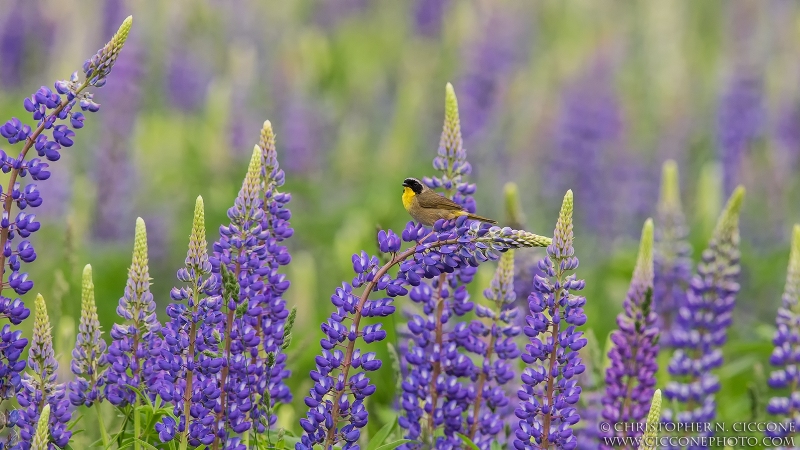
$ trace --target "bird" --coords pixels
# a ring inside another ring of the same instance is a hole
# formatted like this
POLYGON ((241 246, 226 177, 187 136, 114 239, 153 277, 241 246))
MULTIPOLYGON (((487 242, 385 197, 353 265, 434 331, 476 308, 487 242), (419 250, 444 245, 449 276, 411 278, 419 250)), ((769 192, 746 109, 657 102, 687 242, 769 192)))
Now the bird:
POLYGON ((406 178, 403 182, 403 188, 402 201, 405 208, 414 220, 425 226, 432 226, 439 219, 451 220, 461 216, 466 216, 467 218, 496 225, 497 221, 474 214, 467 211, 462 206, 430 189, 416 178, 406 178))

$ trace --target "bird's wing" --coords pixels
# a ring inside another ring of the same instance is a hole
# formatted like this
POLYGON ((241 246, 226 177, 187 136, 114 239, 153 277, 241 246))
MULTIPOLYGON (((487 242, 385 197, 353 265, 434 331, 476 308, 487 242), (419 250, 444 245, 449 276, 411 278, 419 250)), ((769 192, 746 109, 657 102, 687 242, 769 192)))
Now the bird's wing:
POLYGON ((434 192, 428 192, 418 195, 417 198, 420 206, 424 208, 442 209, 449 210, 464 210, 461 206, 447 198, 434 192))

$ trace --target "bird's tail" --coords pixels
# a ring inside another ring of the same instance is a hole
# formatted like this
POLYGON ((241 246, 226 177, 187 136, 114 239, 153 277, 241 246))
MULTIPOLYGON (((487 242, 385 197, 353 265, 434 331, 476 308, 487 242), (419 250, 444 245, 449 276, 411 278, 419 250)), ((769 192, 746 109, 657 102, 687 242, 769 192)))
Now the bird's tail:
POLYGON ((468 213, 467 216, 470 219, 497 225, 498 222, 494 220, 477 215, 476 214, 468 213))

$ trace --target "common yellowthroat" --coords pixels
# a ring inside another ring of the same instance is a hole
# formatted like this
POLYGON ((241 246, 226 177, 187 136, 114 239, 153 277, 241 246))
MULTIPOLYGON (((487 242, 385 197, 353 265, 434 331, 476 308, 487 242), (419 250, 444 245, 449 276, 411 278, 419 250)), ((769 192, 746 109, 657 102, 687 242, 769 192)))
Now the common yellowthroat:
POLYGON ((426 186, 417 179, 413 178, 406 178, 403 183, 404 188, 402 196, 403 205, 412 218, 419 223, 426 226, 431 226, 439 219, 451 220, 461 216, 466 216, 471 219, 494 224, 498 223, 494 220, 470 213, 461 206, 449 199, 435 192, 426 186))

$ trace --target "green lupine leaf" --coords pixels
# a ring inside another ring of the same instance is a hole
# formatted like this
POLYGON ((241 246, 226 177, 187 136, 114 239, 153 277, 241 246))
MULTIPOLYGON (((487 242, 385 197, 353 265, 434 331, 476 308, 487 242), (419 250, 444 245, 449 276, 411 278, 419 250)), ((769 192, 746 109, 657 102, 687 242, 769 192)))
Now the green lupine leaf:
POLYGON ((416 442, 415 441, 407 439, 399 439, 401 440, 393 441, 395 442, 385 444, 377 448, 376 450, 392 450, 398 447, 403 444, 412 442, 416 442))
POLYGON ((480 450, 474 442, 468 437, 467 436, 460 433, 457 433, 458 436, 464 443, 469 449, 476 450, 480 450))
POLYGON ((384 442, 391 432, 395 426, 396 420, 388 423, 381 428, 370 440, 367 445, 367 450, 376 450, 377 447, 384 442))

